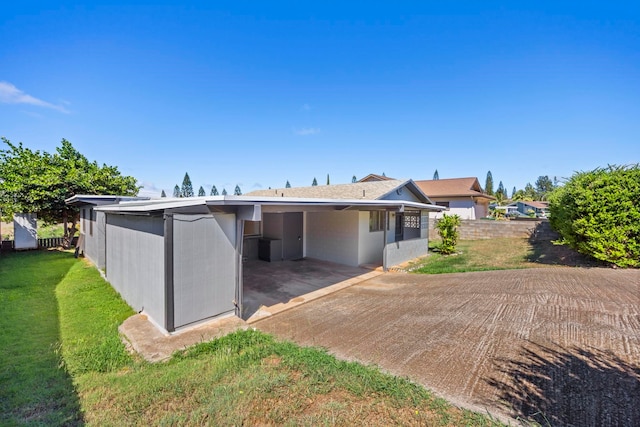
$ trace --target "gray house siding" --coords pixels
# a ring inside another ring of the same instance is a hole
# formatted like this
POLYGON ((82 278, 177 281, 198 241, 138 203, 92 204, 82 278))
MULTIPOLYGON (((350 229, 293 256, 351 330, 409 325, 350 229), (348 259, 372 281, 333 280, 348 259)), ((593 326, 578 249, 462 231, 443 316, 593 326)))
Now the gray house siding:
POLYGON ((105 234, 105 216, 104 212, 98 212, 89 206, 81 208, 81 234, 83 237, 83 243, 82 252, 97 268, 104 269, 106 257, 105 234))
POLYGON ((403 263, 415 258, 426 256, 428 249, 428 239, 411 239, 387 244, 384 250, 384 263, 385 267, 389 267, 403 263))
POLYGON ((146 217, 122 215, 107 215, 106 244, 106 263, 105 267, 107 279, 114 288, 135 311, 145 311, 151 319, 159 325, 164 325, 165 318, 164 293, 164 221, 162 217, 146 217))
POLYGON ((428 252, 429 236, 429 211, 419 211, 419 228, 414 228, 404 227, 404 234, 405 240, 388 243, 385 247, 383 253, 383 264, 384 268, 388 268, 392 266, 400 264, 419 257, 426 256, 428 252))
POLYGON ((173 250, 174 326, 177 328, 212 317, 234 312, 235 308, 234 302, 237 284, 236 241, 236 216, 232 214, 194 215, 182 215, 174 214, 173 219, 173 250))
POLYGON ((366 211, 359 212, 358 249, 358 261, 359 265, 366 264, 381 264, 383 261, 384 235, 384 231, 370 231, 369 226, 370 212, 366 211))
POLYGON ((308 212, 306 216, 306 256, 312 258, 353 266, 359 266, 358 245, 359 213, 355 211, 346 211, 342 212, 308 212))

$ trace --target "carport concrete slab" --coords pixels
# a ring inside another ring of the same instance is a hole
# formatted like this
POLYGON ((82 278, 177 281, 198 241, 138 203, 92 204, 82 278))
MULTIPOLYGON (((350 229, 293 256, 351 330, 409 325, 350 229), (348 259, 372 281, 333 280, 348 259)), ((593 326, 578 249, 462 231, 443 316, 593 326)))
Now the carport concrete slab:
POLYGON ((250 323, 340 290, 381 274, 381 271, 372 271, 366 268, 354 267, 318 260, 306 258, 301 260, 291 261, 268 262, 257 260, 245 262, 243 266, 243 317, 250 323))
POLYGON ((563 426, 640 425, 640 271, 593 268, 546 268, 538 269, 431 275, 390 273, 381 275, 320 299, 254 323, 258 329, 301 344, 325 347, 340 358, 374 364, 391 373, 408 377, 456 404, 520 424, 520 420, 529 420, 544 425, 563 426))

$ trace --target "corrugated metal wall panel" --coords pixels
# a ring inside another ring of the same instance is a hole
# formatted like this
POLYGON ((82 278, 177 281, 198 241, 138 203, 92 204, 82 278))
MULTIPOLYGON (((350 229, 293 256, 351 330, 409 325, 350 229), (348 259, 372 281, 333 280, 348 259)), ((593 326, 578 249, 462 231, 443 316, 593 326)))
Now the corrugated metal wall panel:
POLYGON ((84 255, 92 261, 99 269, 103 269, 105 265, 105 213, 93 211, 92 209, 87 208, 86 219, 84 222, 83 230, 84 236, 84 255))
POLYGON ((236 222, 234 214, 197 215, 183 215, 175 214, 173 218, 174 264, 174 323, 176 328, 235 310, 233 302, 235 297, 237 269, 236 258, 236 222))
POLYGON ((106 246, 106 275, 108 280, 134 310, 138 311, 143 310, 158 324, 163 325, 165 320, 164 293, 164 220, 160 217, 144 217, 117 215, 107 215, 106 246))

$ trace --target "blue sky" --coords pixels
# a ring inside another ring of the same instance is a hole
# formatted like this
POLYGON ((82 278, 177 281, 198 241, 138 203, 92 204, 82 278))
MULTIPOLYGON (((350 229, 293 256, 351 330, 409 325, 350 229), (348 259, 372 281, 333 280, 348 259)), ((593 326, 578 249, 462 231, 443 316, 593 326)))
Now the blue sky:
POLYGON ((159 195, 161 188, 169 194, 188 171, 195 187, 226 189, 231 193, 237 183, 245 193, 257 188, 310 185, 314 177, 324 184, 329 173, 332 183, 344 183, 374 172, 397 178, 430 179, 437 168, 440 178, 477 176, 483 186, 488 171, 510 191, 544 175, 561 178, 602 165, 640 163, 640 7, 631 2, 492 2, 239 2, 137 2, 80 3, 32 2, 5 2, 0 8, 0 135, 33 148, 52 152, 64 137, 91 160, 117 166, 122 173, 135 176, 144 187, 142 194, 159 195))

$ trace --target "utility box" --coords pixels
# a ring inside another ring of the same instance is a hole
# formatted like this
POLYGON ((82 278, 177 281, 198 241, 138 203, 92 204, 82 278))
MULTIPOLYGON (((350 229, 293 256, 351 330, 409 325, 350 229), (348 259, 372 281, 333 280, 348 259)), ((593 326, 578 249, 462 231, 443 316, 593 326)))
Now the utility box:
POLYGON ((258 252, 258 256, 260 260, 269 261, 267 262, 282 261, 282 240, 278 239, 263 238, 259 239, 258 252))
POLYGON ((34 213, 19 213, 14 215, 14 249, 19 250, 38 249, 37 228, 37 215, 34 213))

